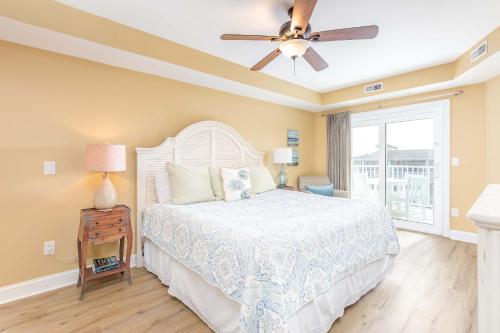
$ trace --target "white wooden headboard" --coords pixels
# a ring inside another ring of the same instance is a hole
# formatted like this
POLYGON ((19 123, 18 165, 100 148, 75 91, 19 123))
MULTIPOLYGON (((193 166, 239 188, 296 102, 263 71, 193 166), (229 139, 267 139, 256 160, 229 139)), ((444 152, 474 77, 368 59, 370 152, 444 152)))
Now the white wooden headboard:
POLYGON ((215 121, 203 121, 191 125, 179 132, 177 136, 168 138, 161 145, 151 148, 136 148, 137 156, 137 205, 136 260, 138 268, 142 266, 142 218, 144 208, 149 204, 158 202, 155 185, 155 176, 161 172, 165 172, 165 166, 167 162, 177 163, 188 166, 194 166, 207 165, 223 167, 235 167, 257 165, 262 165, 264 153, 258 151, 241 137, 238 132, 229 126, 215 121))

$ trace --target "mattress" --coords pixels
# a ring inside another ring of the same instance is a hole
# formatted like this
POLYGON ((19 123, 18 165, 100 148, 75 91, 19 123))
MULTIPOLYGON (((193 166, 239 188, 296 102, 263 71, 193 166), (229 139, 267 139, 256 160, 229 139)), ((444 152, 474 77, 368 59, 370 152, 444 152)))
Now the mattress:
POLYGON ((208 284, 218 289, 228 298, 239 304, 239 326, 246 332, 282 332, 290 329, 290 319, 304 306, 330 290, 341 280, 358 272, 371 264, 398 253, 399 247, 391 220, 384 207, 376 203, 325 197, 291 191, 275 190, 258 195, 252 199, 233 202, 209 202, 187 205, 156 204, 146 208, 143 218, 143 235, 165 253, 195 273, 208 284))

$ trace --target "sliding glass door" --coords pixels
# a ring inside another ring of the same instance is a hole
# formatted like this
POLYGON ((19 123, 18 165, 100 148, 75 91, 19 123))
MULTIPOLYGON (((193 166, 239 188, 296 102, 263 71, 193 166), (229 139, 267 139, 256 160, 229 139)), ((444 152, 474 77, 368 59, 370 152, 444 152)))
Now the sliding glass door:
POLYGON ((448 234, 449 188, 449 118, 448 103, 440 101, 378 111, 358 113, 352 116, 352 150, 351 195, 353 199, 377 201, 384 203, 396 226, 407 229, 437 234, 448 234))
POLYGON ((406 121, 386 124, 386 179, 386 203, 392 217, 400 220, 414 222, 430 224, 434 224, 434 199, 433 195, 434 183, 434 149, 434 119, 426 119, 406 121))

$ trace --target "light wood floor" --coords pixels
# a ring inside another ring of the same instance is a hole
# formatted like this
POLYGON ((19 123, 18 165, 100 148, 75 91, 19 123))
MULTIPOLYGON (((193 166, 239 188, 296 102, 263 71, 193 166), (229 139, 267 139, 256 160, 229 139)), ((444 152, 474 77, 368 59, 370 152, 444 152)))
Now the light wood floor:
MULTIPOLYGON (((385 333, 400 332, 437 332, 444 333, 477 332, 476 246, 437 237, 399 231, 402 250, 396 261, 394 269, 390 275, 372 291, 346 310, 344 316, 335 322, 330 332, 381 332, 385 333)), ((104 282, 91 282, 83 302, 78 301, 78 290, 73 286, 0 306, 0 332, 191 332, 211 332, 186 306, 167 294, 167 287, 163 286, 156 277, 142 269, 135 269, 133 273, 134 282, 132 286, 116 277, 109 278, 104 282)))

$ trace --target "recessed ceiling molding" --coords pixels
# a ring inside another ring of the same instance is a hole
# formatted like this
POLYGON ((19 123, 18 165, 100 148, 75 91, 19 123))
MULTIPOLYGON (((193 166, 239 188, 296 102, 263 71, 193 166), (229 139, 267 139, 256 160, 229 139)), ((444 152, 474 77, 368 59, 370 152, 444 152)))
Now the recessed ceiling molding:
MULTIPOLYGON (((256 73, 249 71, 247 67, 181 44, 165 38, 92 14, 80 10, 51 0, 18 0, 14 1, 0 1, 0 15, 28 24, 58 32, 71 36, 137 54, 223 78, 270 91, 296 99, 300 99, 308 103, 321 105, 321 97, 319 93, 294 83, 283 80, 260 72, 256 73)), ((149 6, 139 5, 145 7, 149 6)))
POLYGON ((100 44, 90 41, 4 17, 0 17, 0 39, 24 45, 93 61, 117 67, 123 68, 192 84, 248 97, 304 110, 317 112, 328 109, 322 106, 253 86, 247 85, 227 79, 141 55, 100 44))
POLYGON ((365 100, 378 100, 387 98, 388 94, 400 96, 401 92, 413 91, 411 89, 422 87, 431 87, 437 84, 449 82, 460 82, 459 78, 472 71, 472 73, 482 73, 483 77, 476 79, 476 83, 486 81, 491 74, 500 74, 499 72, 492 68, 492 72, 484 71, 477 71, 476 67, 480 66, 489 59, 500 53, 500 27, 498 27, 484 38, 480 41, 488 40, 489 52, 472 64, 470 61, 470 52, 475 48, 479 46, 480 42, 465 52, 458 58, 455 61, 410 72, 382 79, 370 83, 383 82, 384 86, 384 91, 377 91, 373 93, 373 96, 365 97, 363 93, 364 85, 356 85, 325 93, 322 96, 323 105, 337 105, 335 106, 350 104, 354 101, 365 100))
MULTIPOLYGON (((314 112, 318 112, 336 109, 432 91, 456 87, 485 81, 492 77, 500 74, 500 53, 497 52, 454 79, 375 95, 341 101, 322 105, 310 103, 284 95, 191 69, 104 45, 4 17, 0 17, 0 39, 58 53, 81 58, 105 64, 188 83, 291 107, 314 112)), ((335 91, 328 94, 335 94, 335 91)))
POLYGON ((448 89, 475 84, 487 81, 500 74, 500 52, 497 53, 481 62, 481 63, 458 76, 455 79, 401 90, 385 93, 334 103, 328 105, 330 110, 337 110, 364 104, 377 102, 385 100, 420 94, 435 91, 448 89))
MULTIPOLYGON (((293 76, 293 63, 284 57, 278 57, 260 72, 323 93, 355 85, 359 85, 452 61, 498 26, 500 10, 500 0, 459 1, 455 0, 385 1, 358 1, 354 3, 348 0, 318 0, 310 21, 312 31, 320 31, 331 28, 345 28, 353 26, 379 25, 379 33, 375 39, 344 42, 314 43, 314 48, 331 66, 320 72, 315 72, 303 58, 296 59, 296 76, 293 76), (433 15, 420 15, 430 10, 433 15)), ((83 12, 174 42, 248 68, 256 64, 264 56, 278 47, 279 43, 263 42, 220 41, 219 36, 224 33, 279 35, 280 25, 289 20, 287 10, 293 0, 218 1, 183 0, 179 1, 140 0, 63 0, 49 1, 67 5, 66 9, 46 2, 50 0, 15 0, 8 3, 31 3, 22 10, 31 13, 32 20, 26 22, 27 15, 16 14, 15 19, 73 35, 76 31, 79 37, 142 54, 139 49, 131 50, 116 44, 110 44, 111 38, 93 35, 88 39, 89 32, 101 30, 104 26, 127 33, 120 38, 128 40, 137 35, 98 20, 83 16, 83 12), (78 19, 61 22, 69 14, 78 19), (80 14, 74 13, 68 8, 80 10, 80 14), (69 26, 70 22, 76 26, 69 26)), ((182 59, 178 62, 161 59, 176 64, 186 66, 182 59)), ((187 64, 194 69, 195 64, 187 64)), ((109 35, 108 31, 99 31, 109 35)), ((467 62, 471 61, 467 53, 467 62)))
POLYGON ((0 2, 0 12, 5 16, 0 16, 0 39, 115 66, 253 98, 291 107, 315 112, 413 94, 430 89, 438 89, 471 83, 464 83, 463 75, 471 73, 482 73, 480 77, 475 79, 475 83, 486 81, 488 77, 500 74, 496 67, 483 71, 484 66, 493 66, 496 62, 490 60, 500 54, 500 26, 480 40, 488 40, 488 52, 474 63, 470 63, 470 51, 479 46, 480 41, 454 61, 375 81, 323 93, 315 91, 260 73, 252 73, 247 68, 223 59, 123 25, 49 0, 20 0, 7 4, 0 2), (363 94, 364 85, 376 82, 383 82, 384 90, 375 92, 368 97, 363 94))

